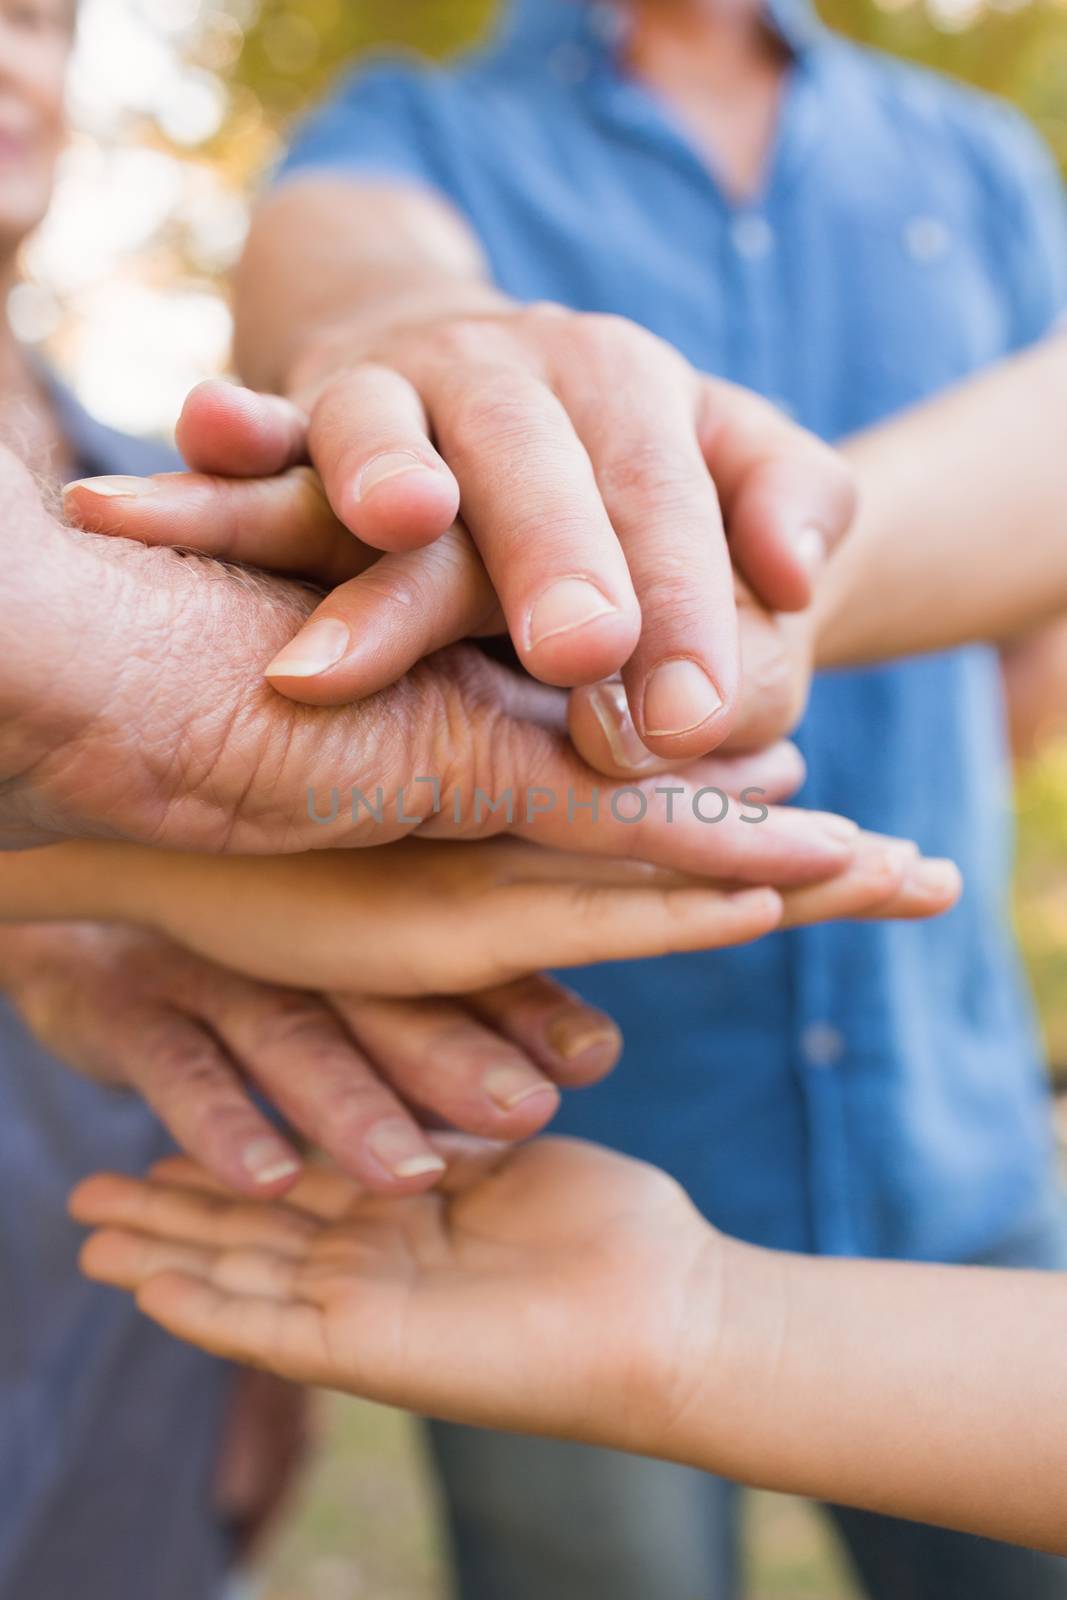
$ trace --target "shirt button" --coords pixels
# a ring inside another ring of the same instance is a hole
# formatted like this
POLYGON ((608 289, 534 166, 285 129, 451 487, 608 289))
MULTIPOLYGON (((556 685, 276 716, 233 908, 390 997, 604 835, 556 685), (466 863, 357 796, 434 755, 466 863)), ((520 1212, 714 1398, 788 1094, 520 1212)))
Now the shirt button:
POLYGON ((845 1041, 841 1032, 832 1025, 821 1022, 814 1022, 805 1027, 801 1035, 801 1050, 806 1061, 811 1067, 828 1068, 837 1065, 843 1057, 845 1050, 845 1041))
POLYGON ((909 219, 904 230, 904 241, 907 252, 915 260, 922 263, 930 263, 943 258, 948 252, 951 241, 951 234, 946 224, 938 216, 920 215, 909 219))
POLYGON ((731 233, 735 249, 739 254, 747 259, 756 260, 766 257, 774 247, 775 235, 768 221, 761 215, 749 213, 736 218, 732 224, 731 233))

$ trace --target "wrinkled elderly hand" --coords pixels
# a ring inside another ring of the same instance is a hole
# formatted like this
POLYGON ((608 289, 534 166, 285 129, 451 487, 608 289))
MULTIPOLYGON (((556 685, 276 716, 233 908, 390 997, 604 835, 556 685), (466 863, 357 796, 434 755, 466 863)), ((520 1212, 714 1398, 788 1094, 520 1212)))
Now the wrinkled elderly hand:
POLYGON ((559 1107, 559 1090, 593 1083, 611 1069, 619 1055, 619 1033, 609 1019, 546 977, 532 977, 455 1001, 437 998, 404 1000, 311 991, 252 980, 151 933, 119 927, 83 924, 0 928, 0 987, 42 1045, 86 1078, 137 1092, 153 1109, 177 1143, 230 1188, 249 1195, 286 1192, 300 1175, 300 1156, 291 1138, 266 1118, 252 1096, 262 1096, 283 1114, 288 1127, 331 1155, 340 1168, 375 1192, 413 1192, 435 1182, 443 1168, 411 1107, 472 1132, 505 1140, 524 1139, 543 1127, 559 1107))
MULTIPOLYGON (((281 697, 263 680, 263 668, 314 608, 314 597, 297 584, 118 539, 100 539, 60 528, 43 512, 30 477, 5 457, 0 472, 12 513, 3 535, 18 549, 18 583, 0 599, 0 777, 5 841, 31 843, 86 833, 209 852, 273 853, 390 841, 418 829, 438 837, 478 837, 508 831, 568 850, 641 857, 665 866, 739 882, 789 886, 830 876, 848 865, 856 832, 840 819, 774 808, 753 826, 738 807, 699 797, 709 787, 737 793, 739 772, 729 759, 695 764, 668 786, 658 773, 618 803, 566 739, 564 697, 496 667, 470 647, 454 647, 420 663, 400 682, 354 706, 314 710, 281 697)), ((796 784, 795 762, 784 774, 773 751, 762 781, 746 763, 743 781, 779 796, 796 784)))

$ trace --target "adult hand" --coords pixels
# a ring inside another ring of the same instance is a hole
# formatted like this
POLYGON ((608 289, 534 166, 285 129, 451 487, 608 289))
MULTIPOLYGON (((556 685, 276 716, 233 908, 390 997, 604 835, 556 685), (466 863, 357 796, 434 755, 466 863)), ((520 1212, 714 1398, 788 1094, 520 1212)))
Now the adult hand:
POLYGON ((410 1192, 435 1182, 443 1168, 412 1110, 505 1141, 524 1138, 544 1127, 559 1105, 559 1089, 592 1083, 610 1070, 619 1056, 620 1036, 611 1021, 546 977, 534 977, 457 1002, 440 999, 401 1001, 315 993, 252 981, 159 937, 120 927, 56 925, 0 930, 0 982, 16 1010, 43 1046, 93 1081, 133 1090, 151 1106, 178 1144, 230 1188, 244 1194, 282 1193, 296 1181, 302 1166, 297 1148, 263 1113, 253 1096, 260 1096, 283 1113, 287 1123, 373 1192, 410 1192))
MULTIPOLYGON (((333 513, 316 472, 290 464, 307 451, 306 428, 297 410, 283 400, 212 380, 192 391, 183 411, 178 433, 191 473, 142 478, 82 480, 67 487, 66 508, 71 519, 91 531, 139 539, 151 545, 195 549, 219 558, 306 579, 331 591, 312 618, 344 640, 344 649, 335 667, 305 677, 304 633, 267 668, 269 678, 281 693, 313 705, 340 705, 366 697, 396 681, 423 657, 457 640, 500 633, 507 626, 491 581, 470 535, 460 523, 427 548, 384 555, 355 539, 333 513)), ((737 713, 724 753, 771 745, 796 725, 806 701, 815 650, 811 610, 775 614, 761 605, 746 584, 734 579, 742 663, 737 713)), ((614 754, 601 762, 601 741, 586 737, 587 714, 572 720, 572 731, 585 758, 605 772, 620 775, 640 767, 668 770, 670 761, 652 755, 635 730, 624 690, 579 689, 572 702, 621 727, 614 754)), ((791 436, 798 432, 771 412, 771 428, 791 436)))
POLYGON ((354 706, 314 712, 279 696, 263 681, 262 668, 314 608, 306 588, 125 540, 92 538, 59 528, 45 517, 30 479, 22 473, 22 504, 35 512, 43 559, 21 574, 30 593, 18 608, 0 606, 0 631, 12 648, 0 697, 12 705, 0 736, 6 837, 30 842, 88 833, 206 852, 280 853, 330 846, 388 842, 419 827, 440 837, 473 837, 509 831, 568 850, 648 858, 668 867, 749 883, 790 886, 840 872, 853 855, 854 830, 838 819, 773 808, 759 826, 748 826, 735 807, 713 827, 697 816, 699 790, 724 784, 730 773, 713 762, 694 766, 677 782, 674 823, 654 784, 636 802, 644 818, 617 814, 604 793, 594 816, 596 773, 576 756, 565 733, 565 698, 502 670, 468 647, 439 652, 392 687, 354 706), (344 796, 329 829, 316 820, 309 797, 344 796), (347 803, 350 794, 377 795, 383 820, 347 803), (516 815, 478 803, 510 792, 518 799, 516 815))
POLYGON ((462 505, 464 520, 484 561, 522 662, 533 675, 553 684, 591 683, 621 669, 638 731, 654 752, 673 759, 705 753, 719 744, 731 726, 739 683, 731 556, 763 602, 777 609, 804 605, 811 599, 810 570, 847 529, 854 510, 851 478, 836 456, 749 394, 699 375, 668 345, 624 318, 575 314, 559 306, 516 307, 501 299, 483 309, 377 313, 332 330, 292 373, 289 392, 309 417, 310 452, 337 517, 366 543, 385 550, 409 550, 447 532, 462 505))
MULTIPOLYGON (((409 553, 384 563, 377 577, 398 588, 428 586, 441 605, 427 649, 494 625, 497 595, 518 653, 533 675, 556 684, 591 683, 621 669, 636 726, 652 751, 673 760, 703 754, 723 740, 736 714, 739 674, 731 555, 761 601, 777 609, 802 607, 810 601, 812 572, 846 530, 855 509, 851 479, 840 458, 751 394, 696 376, 669 347, 627 323, 541 308, 496 316, 422 323, 373 338, 364 352, 347 342, 337 373, 315 385, 307 443, 338 525, 359 535, 364 545, 409 553), (442 448, 458 474, 472 547, 450 533, 459 504, 457 482, 425 438, 419 394, 435 419, 442 448), (443 535, 447 549, 411 561, 411 548, 443 535), (725 546, 717 493, 727 514, 731 543, 725 546)), ((188 461, 205 472, 280 471, 304 452, 305 424, 301 411, 214 386, 193 394, 179 434, 188 461)), ((284 691, 315 705, 366 691, 374 645, 366 639, 358 591, 333 595, 270 672, 284 691)))

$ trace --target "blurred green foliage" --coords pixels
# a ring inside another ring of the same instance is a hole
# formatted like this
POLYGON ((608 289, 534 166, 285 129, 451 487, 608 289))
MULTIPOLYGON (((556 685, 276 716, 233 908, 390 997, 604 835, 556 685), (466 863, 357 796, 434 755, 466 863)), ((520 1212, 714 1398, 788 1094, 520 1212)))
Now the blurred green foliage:
POLYGON ((238 82, 254 92, 269 114, 285 117, 323 89, 341 65, 375 48, 394 46, 440 57, 472 43, 487 32, 497 11, 496 0, 262 0, 255 22, 248 28, 235 76, 238 82))
MULTIPOLYGON (((851 37, 956 75, 1012 99, 1035 118, 1067 169, 1067 4, 1062 0, 1003 0, 993 7, 978 0, 886 0, 819 0, 823 19, 851 37)), ((323 88, 341 64, 369 50, 393 44, 439 57, 473 42, 491 26, 499 0, 263 0, 247 29, 235 76, 237 82, 256 96, 269 118, 285 118, 323 88)))

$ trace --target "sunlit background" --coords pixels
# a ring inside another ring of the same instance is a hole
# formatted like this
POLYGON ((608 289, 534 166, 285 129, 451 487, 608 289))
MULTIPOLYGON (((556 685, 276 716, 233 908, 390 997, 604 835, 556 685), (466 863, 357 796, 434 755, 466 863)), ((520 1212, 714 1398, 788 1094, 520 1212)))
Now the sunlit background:
MULTIPOLYGON (((231 333, 224 278, 241 245, 254 189, 279 149, 287 120, 362 50, 392 42, 441 54, 460 46, 492 23, 492 0, 83 0, 79 47, 71 85, 74 134, 52 216, 26 252, 25 281, 14 291, 13 316, 22 338, 45 349, 92 411, 114 426, 136 433, 167 433, 191 384, 226 367, 231 333)), ((330 1402, 318 1465, 264 1583, 267 1600, 441 1600, 444 1594, 440 1549, 426 1481, 408 1426, 382 1411, 330 1402)), ((855 36, 952 72, 1011 98, 1033 117, 1067 168, 1067 0, 824 0, 823 16, 855 36)), ((1067 749, 1054 750, 1022 784, 1019 915, 1055 1065, 1067 1065, 1067 749)), ((758 1496, 750 1514, 758 1531, 751 1600, 841 1600, 852 1591, 821 1530, 802 1507, 758 1496)))

